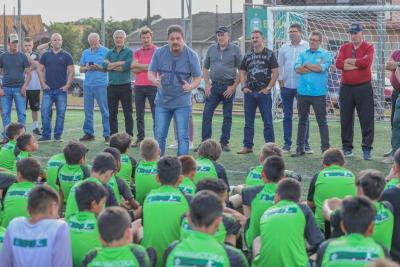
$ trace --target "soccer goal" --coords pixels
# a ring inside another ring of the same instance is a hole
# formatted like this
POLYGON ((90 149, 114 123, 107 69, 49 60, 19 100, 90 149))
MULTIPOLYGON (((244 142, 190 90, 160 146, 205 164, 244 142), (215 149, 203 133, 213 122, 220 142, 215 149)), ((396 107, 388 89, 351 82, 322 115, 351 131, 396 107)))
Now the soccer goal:
MULTIPOLYGON (((243 21, 245 36, 248 41, 252 30, 257 29, 261 30, 265 33, 268 47, 278 55, 278 50, 284 43, 289 41, 288 31, 290 24, 299 23, 303 29, 302 39, 307 40, 310 32, 317 30, 323 34, 323 47, 331 52, 335 57, 342 43, 348 42, 350 37, 347 30, 351 23, 358 22, 363 25, 365 40, 374 44, 375 50, 375 56, 373 66, 373 82, 375 97, 376 119, 390 118, 392 85, 391 87, 389 78, 391 73, 385 70, 385 63, 394 49, 400 49, 400 5, 355 6, 275 6, 245 5, 243 21)), ((338 100, 340 85, 341 71, 336 70, 334 66, 329 70, 327 106, 330 117, 337 118, 340 111, 338 100)), ((282 117, 279 85, 277 84, 274 93, 274 107, 276 118, 282 117)), ((246 42, 246 47, 249 48, 250 43, 246 42)))

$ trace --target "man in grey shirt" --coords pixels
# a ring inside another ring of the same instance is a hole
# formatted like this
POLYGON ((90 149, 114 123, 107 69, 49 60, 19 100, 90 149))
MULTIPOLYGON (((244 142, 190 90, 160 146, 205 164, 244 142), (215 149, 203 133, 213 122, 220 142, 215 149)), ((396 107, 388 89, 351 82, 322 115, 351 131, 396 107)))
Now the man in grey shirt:
MULTIPOLYGON (((295 62, 299 54, 309 48, 309 43, 306 41, 301 39, 302 30, 300 25, 296 23, 289 26, 289 34, 290 42, 283 44, 279 50, 278 58, 279 70, 279 75, 278 79, 280 87, 283 110, 283 122, 284 144, 282 150, 285 154, 290 151, 292 143, 292 126, 293 108, 294 98, 297 97, 297 89, 299 76, 294 69, 295 62)), ((305 152, 310 154, 313 153, 308 143, 309 131, 309 125, 307 128, 305 143, 305 152)))
POLYGON ((212 137, 212 120, 214 112, 219 103, 223 102, 223 121, 220 139, 221 146, 224 151, 229 152, 230 150, 229 143, 232 121, 232 111, 233 101, 238 83, 240 82, 238 70, 241 62, 241 55, 239 47, 231 43, 228 28, 224 26, 218 28, 216 33, 217 39, 217 43, 212 45, 208 48, 203 67, 203 76, 205 83, 205 92, 207 97, 205 102, 205 106, 203 111, 202 130, 202 142, 212 137))

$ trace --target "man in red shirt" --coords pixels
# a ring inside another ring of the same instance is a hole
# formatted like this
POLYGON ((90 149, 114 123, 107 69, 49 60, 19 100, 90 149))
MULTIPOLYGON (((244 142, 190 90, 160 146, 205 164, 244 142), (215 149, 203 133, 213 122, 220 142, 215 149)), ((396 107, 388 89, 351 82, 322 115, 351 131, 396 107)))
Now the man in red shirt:
POLYGON ((144 122, 144 118, 146 98, 148 99, 150 106, 152 114, 153 120, 153 130, 154 128, 154 102, 157 91, 157 87, 147 78, 148 70, 148 66, 156 49, 152 42, 152 32, 150 28, 144 27, 140 32, 141 41, 143 46, 137 49, 134 53, 134 60, 131 67, 136 76, 135 79, 135 97, 136 117, 138 134, 137 135, 137 140, 131 145, 134 147, 138 147, 145 136, 144 122))
POLYGON ((336 62, 337 68, 342 70, 341 85, 339 97, 340 105, 341 136, 342 142, 342 147, 345 157, 349 157, 353 156, 354 117, 354 109, 356 109, 358 114, 362 133, 362 147, 364 160, 371 160, 371 153, 374 136, 374 108, 373 89, 371 83, 371 70, 374 54, 374 49, 373 45, 365 41, 363 35, 362 26, 358 23, 354 23, 350 25, 348 32, 351 36, 351 41, 342 45, 339 51, 336 62))

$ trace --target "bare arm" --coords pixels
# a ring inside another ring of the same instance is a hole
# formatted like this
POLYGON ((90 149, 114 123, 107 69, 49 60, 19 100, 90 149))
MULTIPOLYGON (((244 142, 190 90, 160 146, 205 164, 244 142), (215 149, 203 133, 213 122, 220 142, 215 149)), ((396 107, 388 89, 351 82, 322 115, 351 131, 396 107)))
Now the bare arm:
POLYGON ((25 68, 25 79, 24 83, 21 88, 21 92, 20 90, 21 95, 25 96, 26 95, 26 91, 29 84, 31 80, 31 68, 29 67, 27 68, 25 68))
POLYGON ((72 84, 74 77, 74 65, 69 65, 68 68, 68 77, 66 85, 65 85, 61 88, 63 91, 67 91, 70 87, 72 84))
POLYGON ((385 70, 391 71, 396 70, 398 64, 399 63, 392 60, 391 60, 387 62, 386 62, 385 66, 385 70))
POLYGON ((45 68, 43 64, 39 64, 38 73, 39 79, 43 90, 49 89, 49 87, 46 83, 45 80, 45 68))
POLYGON ((132 71, 135 73, 144 72, 144 71, 148 71, 149 64, 142 64, 135 62, 133 62, 131 66, 132 71))
POLYGON ((243 212, 246 219, 249 219, 251 214, 251 207, 246 205, 243 205, 243 212))
POLYGON ((160 87, 161 85, 158 73, 150 71, 148 71, 148 77, 149 81, 151 81, 155 86, 160 87))

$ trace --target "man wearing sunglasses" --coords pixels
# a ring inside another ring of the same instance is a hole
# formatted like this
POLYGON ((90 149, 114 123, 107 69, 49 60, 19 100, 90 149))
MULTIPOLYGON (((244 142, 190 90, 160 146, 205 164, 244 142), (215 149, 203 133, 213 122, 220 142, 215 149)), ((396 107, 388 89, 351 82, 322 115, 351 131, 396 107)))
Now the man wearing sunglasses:
POLYGON ((349 157, 353 156, 354 117, 354 109, 356 109, 358 114, 361 127, 362 137, 363 160, 371 160, 371 153, 374 136, 374 107, 373 90, 371 82, 371 68, 374 56, 374 49, 373 45, 365 41, 364 38, 362 27, 359 23, 354 23, 350 25, 348 32, 350 35, 350 42, 343 44, 340 49, 337 57, 336 64, 337 68, 342 70, 341 85, 339 96, 340 106, 341 135, 343 152, 345 157, 349 157))
POLYGON ((309 40, 310 48, 300 54, 297 59, 294 67, 296 71, 300 76, 298 84, 298 112, 299 118, 297 138, 297 147, 296 152, 291 156, 300 156, 305 154, 305 144, 308 121, 310 110, 310 106, 312 106, 315 114, 319 129, 321 140, 321 151, 322 153, 330 147, 329 140, 329 131, 327 123, 326 102, 328 75, 329 68, 332 62, 332 54, 321 47, 322 35, 318 30, 311 33, 309 40))

